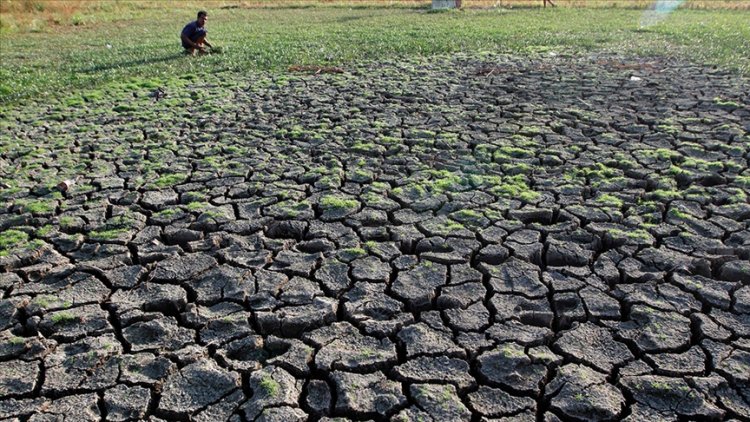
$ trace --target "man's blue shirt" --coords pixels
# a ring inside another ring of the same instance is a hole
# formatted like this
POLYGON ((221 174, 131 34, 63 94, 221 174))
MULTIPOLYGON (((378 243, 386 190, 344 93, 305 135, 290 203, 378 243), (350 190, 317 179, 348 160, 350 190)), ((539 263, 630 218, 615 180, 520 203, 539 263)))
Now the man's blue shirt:
MULTIPOLYGON (((201 38, 206 36, 207 30, 203 27, 199 27, 196 21, 192 21, 185 26, 181 32, 181 36, 185 36, 189 39, 194 42, 198 41, 201 38)), ((184 42, 182 43, 185 49, 192 47, 184 42)))

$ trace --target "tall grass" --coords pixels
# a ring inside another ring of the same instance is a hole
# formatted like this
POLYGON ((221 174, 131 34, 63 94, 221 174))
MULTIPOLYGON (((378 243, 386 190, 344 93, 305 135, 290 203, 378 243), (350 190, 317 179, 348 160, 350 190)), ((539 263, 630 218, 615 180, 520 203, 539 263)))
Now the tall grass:
POLYGON ((0 0, 0 33, 27 32, 51 32, 62 26, 84 26, 107 22, 127 20, 141 17, 156 9, 180 9, 185 8, 196 9, 206 7, 206 4, 217 7, 224 7, 232 2, 219 2, 211 0, 204 2, 191 1, 121 0, 0 0))
MULTIPOLYGON (((151 11, 160 9, 177 10, 219 9, 228 8, 275 8, 326 7, 401 7, 426 8, 430 6, 432 0, 203 0, 67 0, 0 0, 0 33, 23 32, 51 32, 62 26, 83 26, 109 22, 133 19, 147 15, 151 11)), ((596 8, 618 8, 641 9, 653 6, 656 0, 553 0, 558 7, 596 8)), ((497 8, 542 7, 542 0, 462 0, 463 8, 497 8)), ((750 0, 687 0, 680 7, 688 9, 719 9, 750 10, 750 0)))

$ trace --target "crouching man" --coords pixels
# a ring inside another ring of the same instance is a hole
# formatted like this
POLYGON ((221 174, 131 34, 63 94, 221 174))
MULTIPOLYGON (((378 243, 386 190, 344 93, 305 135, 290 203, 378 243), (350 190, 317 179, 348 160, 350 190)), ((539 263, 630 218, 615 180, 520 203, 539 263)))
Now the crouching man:
POLYGON ((197 20, 189 23, 184 27, 181 33, 181 37, 182 45, 185 49, 186 53, 193 55, 197 53, 206 53, 205 46, 212 47, 210 43, 206 39, 207 31, 205 27, 205 24, 207 20, 207 11, 199 11, 197 15, 197 20))

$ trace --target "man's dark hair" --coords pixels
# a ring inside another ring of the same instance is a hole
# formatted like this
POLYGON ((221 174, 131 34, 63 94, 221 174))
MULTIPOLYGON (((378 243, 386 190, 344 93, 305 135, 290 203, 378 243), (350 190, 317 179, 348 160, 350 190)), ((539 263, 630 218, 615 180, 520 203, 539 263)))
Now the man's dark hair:
POLYGON ((198 12, 197 17, 199 19, 204 16, 207 16, 207 12, 203 10, 202 10, 198 12))

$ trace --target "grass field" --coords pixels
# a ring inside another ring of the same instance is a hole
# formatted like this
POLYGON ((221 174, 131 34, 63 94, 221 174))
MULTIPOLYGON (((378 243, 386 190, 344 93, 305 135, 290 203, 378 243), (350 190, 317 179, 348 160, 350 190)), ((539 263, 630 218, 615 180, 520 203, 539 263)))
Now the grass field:
MULTIPOLYGON (((209 39, 224 48, 224 54, 193 59, 181 55, 178 34, 183 25, 193 18, 197 3, 185 2, 176 8, 166 8, 164 2, 145 2, 135 9, 132 3, 111 3, 109 10, 103 2, 92 2, 87 10, 77 2, 71 2, 69 13, 80 21, 80 25, 46 24, 37 32, 6 30, 0 36, 0 103, 7 105, 33 97, 57 96, 65 92, 133 78, 164 78, 189 73, 282 69, 295 64, 341 64, 352 60, 478 50, 517 52, 547 50, 575 52, 597 50, 610 50, 633 54, 677 55, 699 62, 719 65, 747 75, 750 71, 750 11, 679 9, 654 26, 642 27, 645 10, 614 8, 473 8, 442 13, 429 13, 425 8, 403 7, 378 8, 366 7, 369 2, 349 2, 363 7, 300 7, 287 8, 261 7, 269 2, 244 2, 247 7, 227 8, 228 2, 209 2, 209 39)), ((8 28, 8 21, 48 11, 34 9, 33 2, 4 2, 3 28, 8 28)), ((426 2, 386 2, 396 7, 426 2)))

